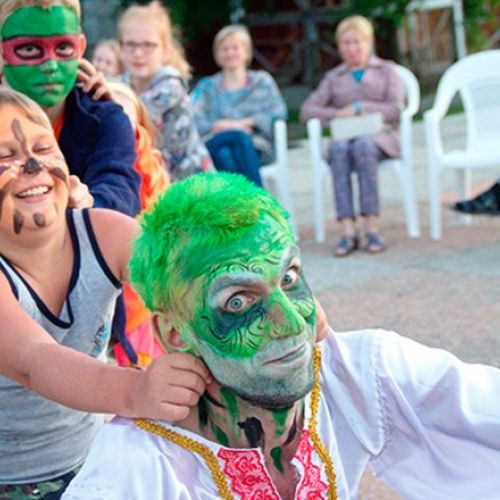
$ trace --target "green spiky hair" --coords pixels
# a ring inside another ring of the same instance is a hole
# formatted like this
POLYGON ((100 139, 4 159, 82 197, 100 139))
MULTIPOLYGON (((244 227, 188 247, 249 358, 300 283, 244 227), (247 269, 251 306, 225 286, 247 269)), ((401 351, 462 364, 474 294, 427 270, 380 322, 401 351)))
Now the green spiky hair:
POLYGON ((135 243, 130 263, 131 282, 150 310, 175 312, 178 308, 186 307, 183 301, 190 282, 206 273, 216 262, 218 249, 224 249, 234 245, 267 215, 277 221, 291 241, 295 238, 288 222, 288 215, 275 199, 269 193, 253 184, 240 175, 225 173, 209 173, 195 175, 172 185, 160 198, 150 212, 145 214, 141 223, 141 232, 135 243))

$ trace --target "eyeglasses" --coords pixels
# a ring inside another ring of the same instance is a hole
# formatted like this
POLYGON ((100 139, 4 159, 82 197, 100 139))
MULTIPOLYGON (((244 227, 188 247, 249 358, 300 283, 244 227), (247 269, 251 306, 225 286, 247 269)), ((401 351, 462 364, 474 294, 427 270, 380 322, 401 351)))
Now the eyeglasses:
POLYGON ((143 52, 148 54, 154 51, 160 44, 153 42, 141 42, 139 43, 131 41, 121 42, 121 47, 125 52, 132 53, 139 49, 143 52))

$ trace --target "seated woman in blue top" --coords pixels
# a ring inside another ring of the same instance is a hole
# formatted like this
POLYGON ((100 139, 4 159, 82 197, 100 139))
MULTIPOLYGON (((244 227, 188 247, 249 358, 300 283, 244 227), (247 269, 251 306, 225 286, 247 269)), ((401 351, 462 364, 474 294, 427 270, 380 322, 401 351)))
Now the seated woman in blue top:
POLYGON ((286 105, 272 76, 264 71, 255 71, 246 69, 252 58, 252 41, 247 29, 240 25, 230 25, 219 31, 215 37, 213 47, 214 57, 221 71, 212 76, 201 79, 192 92, 192 103, 196 124, 218 170, 241 173, 260 187, 262 182, 259 170, 261 164, 272 160, 272 128, 274 120, 286 118, 286 105))

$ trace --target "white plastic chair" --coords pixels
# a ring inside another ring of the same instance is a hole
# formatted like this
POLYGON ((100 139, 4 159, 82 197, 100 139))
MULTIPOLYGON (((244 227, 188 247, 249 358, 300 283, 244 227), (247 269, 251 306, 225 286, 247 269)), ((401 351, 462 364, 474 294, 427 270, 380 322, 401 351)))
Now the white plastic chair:
POLYGON ((470 197, 470 170, 476 168, 494 168, 500 171, 500 150, 499 146, 500 128, 500 50, 492 50, 478 53, 465 57, 449 67, 440 79, 433 107, 424 116, 429 174, 429 194, 431 238, 437 240, 441 238, 441 190, 440 181, 442 172, 446 169, 455 169, 457 173, 459 195, 461 199, 470 197), (467 131, 466 136, 466 145, 464 149, 444 152, 440 131, 440 124, 457 92, 461 97, 465 114, 467 131))
POLYGON ((274 124, 274 146, 275 160, 273 163, 262 166, 260 173, 265 184, 276 196, 282 205, 288 212, 290 216, 290 222, 296 235, 297 230, 289 179, 288 168, 287 128, 285 120, 276 120, 274 124))
MULTIPOLYGON (((418 210, 413 180, 412 135, 412 119, 420 107, 420 89, 418 81, 413 73, 407 68, 397 65, 397 72, 404 84, 406 96, 406 105, 400 116, 401 158, 385 159, 379 163, 379 167, 389 167, 395 170, 399 177, 406 216, 407 232, 410 237, 420 237, 420 228, 418 210)), ((307 121, 308 140, 313 171, 313 186, 315 225, 315 238, 317 242, 325 242, 324 188, 326 179, 330 174, 330 168, 323 156, 323 149, 322 127, 319 119, 312 119, 307 121)))

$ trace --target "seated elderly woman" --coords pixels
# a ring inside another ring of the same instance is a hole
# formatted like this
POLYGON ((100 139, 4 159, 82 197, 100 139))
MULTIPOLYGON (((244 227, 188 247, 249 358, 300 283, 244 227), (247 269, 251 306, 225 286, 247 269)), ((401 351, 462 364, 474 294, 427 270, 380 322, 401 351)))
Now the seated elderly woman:
POLYGON ((285 103, 272 76, 264 71, 255 71, 246 69, 252 58, 252 44, 249 32, 243 25, 230 25, 219 31, 215 37, 213 47, 214 57, 221 71, 212 76, 201 79, 194 89, 191 96, 195 120, 199 132, 206 144, 215 166, 219 170, 241 173, 260 187, 262 182, 259 170, 261 164, 272 160, 272 132, 274 120, 285 118, 287 113, 285 103))
POLYGON ((365 114, 382 113, 385 128, 381 134, 340 141, 333 141, 329 148, 328 157, 333 177, 337 216, 342 228, 342 236, 335 249, 335 256, 346 256, 358 248, 359 239, 356 229, 352 194, 351 173, 356 172, 358 177, 361 215, 365 218, 366 243, 363 249, 374 254, 385 249, 378 231, 379 201, 377 179, 377 163, 385 157, 397 157, 399 153, 398 122, 404 99, 404 88, 396 72, 394 63, 381 59, 373 54, 374 33, 372 24, 362 16, 354 16, 345 19, 337 26, 336 39, 343 62, 325 75, 318 87, 304 103, 301 109, 301 119, 319 118, 324 126, 333 119, 365 114))

